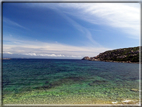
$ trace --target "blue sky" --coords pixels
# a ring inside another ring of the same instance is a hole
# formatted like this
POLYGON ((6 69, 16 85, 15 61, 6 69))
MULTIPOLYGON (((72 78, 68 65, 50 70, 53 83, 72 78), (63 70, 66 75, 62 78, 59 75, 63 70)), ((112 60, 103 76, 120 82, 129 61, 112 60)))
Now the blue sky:
POLYGON ((85 56, 95 56, 104 51, 113 49, 139 46, 140 38, 140 4, 136 3, 76 3, 3 3, 3 57, 32 58, 53 58, 80 59, 85 56))

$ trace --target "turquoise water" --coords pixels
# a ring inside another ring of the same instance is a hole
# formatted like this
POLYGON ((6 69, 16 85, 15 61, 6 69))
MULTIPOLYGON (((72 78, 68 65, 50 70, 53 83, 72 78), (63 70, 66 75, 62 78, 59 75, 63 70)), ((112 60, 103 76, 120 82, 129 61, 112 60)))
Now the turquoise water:
POLYGON ((112 102, 116 102, 121 103, 125 100, 133 100, 136 104, 139 99, 139 91, 132 91, 132 89, 139 90, 139 64, 125 63, 104 62, 96 61, 75 60, 59 59, 12 59, 10 60, 3 60, 3 103, 6 104, 102 104, 111 104, 112 102))

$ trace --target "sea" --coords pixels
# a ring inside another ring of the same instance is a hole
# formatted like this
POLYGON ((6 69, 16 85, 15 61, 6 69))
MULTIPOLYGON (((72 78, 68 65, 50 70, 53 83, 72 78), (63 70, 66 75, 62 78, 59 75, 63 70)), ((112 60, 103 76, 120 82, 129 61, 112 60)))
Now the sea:
POLYGON ((111 62, 95 61, 91 61, 76 59, 8 59, 2 61, 2 98, 3 104, 126 104, 124 103, 131 104, 139 104, 139 81, 140 83, 139 76, 139 64, 133 63, 125 63, 111 62))

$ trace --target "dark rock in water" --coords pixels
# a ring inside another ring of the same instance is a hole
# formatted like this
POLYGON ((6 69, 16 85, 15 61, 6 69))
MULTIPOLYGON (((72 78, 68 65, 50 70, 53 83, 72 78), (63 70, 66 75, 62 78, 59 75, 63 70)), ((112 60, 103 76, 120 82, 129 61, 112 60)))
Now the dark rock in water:
POLYGON ((82 59, 83 60, 87 60, 91 59, 87 56, 82 59))
POLYGON ((53 88, 52 84, 48 84, 50 85, 46 85, 39 87, 43 89, 48 89, 53 88))
POLYGON ((91 83, 88 84, 91 86, 93 86, 103 84, 107 83, 107 81, 103 80, 96 80, 91 83))
POLYGON ((35 89, 48 89, 53 88, 57 86, 59 86, 63 83, 60 81, 53 81, 55 82, 48 83, 48 82, 44 85, 43 86, 35 87, 35 89))
POLYGON ((129 91, 138 92, 140 91, 137 89, 132 89, 129 91))
POLYGON ((94 61, 100 61, 100 59, 96 57, 89 57, 87 56, 85 57, 81 60, 85 60, 94 61))
POLYGON ((85 57, 81 60, 85 60, 94 61, 99 61, 99 59, 95 57, 89 57, 87 56, 85 57))
POLYGON ((68 78, 64 78, 67 79, 75 81, 81 81, 86 79, 83 77, 66 77, 68 78))
POLYGON ((49 81, 46 81, 45 84, 49 84, 49 81))
POLYGON ((64 78, 51 82, 46 81, 45 84, 45 85, 37 87, 34 88, 36 89, 48 89, 52 88, 63 85, 64 84, 72 84, 72 83, 85 80, 87 78, 81 77, 68 77, 64 78))
POLYGON ((128 78, 131 80, 138 80, 140 78, 136 77, 132 77, 134 78, 128 78))

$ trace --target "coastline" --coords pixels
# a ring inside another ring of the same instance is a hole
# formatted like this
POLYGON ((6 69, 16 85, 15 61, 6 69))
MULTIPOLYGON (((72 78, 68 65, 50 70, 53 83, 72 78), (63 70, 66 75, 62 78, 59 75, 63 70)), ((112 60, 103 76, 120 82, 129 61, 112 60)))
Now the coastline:
POLYGON ((127 63, 138 63, 136 64, 140 63, 139 60, 139 51, 140 53, 139 47, 132 47, 130 48, 126 48, 111 50, 109 50, 99 54, 99 55, 92 57, 90 57, 86 56, 82 58, 82 60, 97 61, 112 62, 127 63))
POLYGON ((0 58, 3 60, 10 60, 12 58, 0 58))
POLYGON ((124 61, 118 61, 106 60, 87 60, 90 61, 97 61, 106 62, 110 62, 123 63, 129 63, 140 64, 140 62, 136 62, 124 61))

